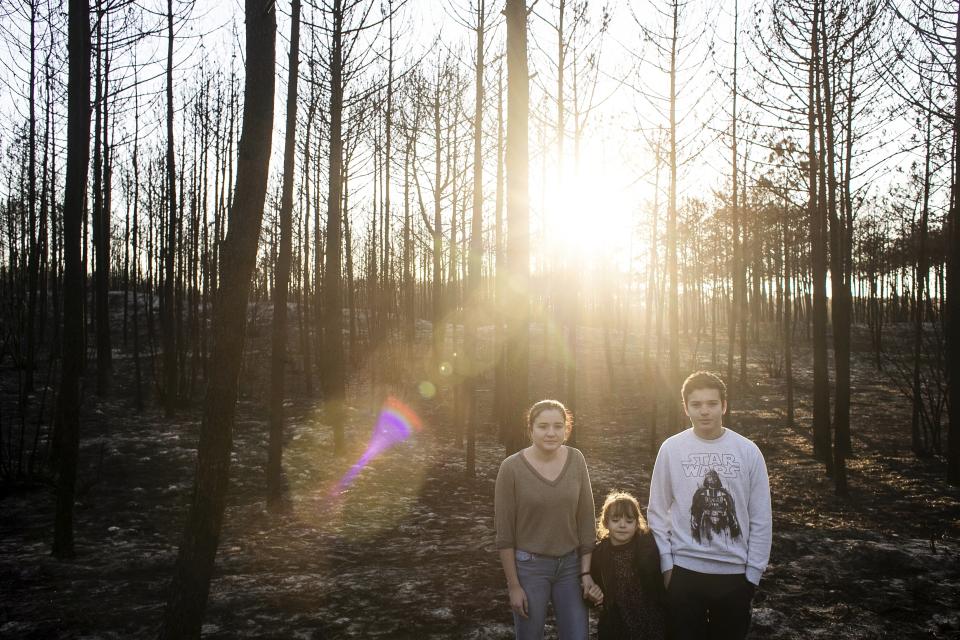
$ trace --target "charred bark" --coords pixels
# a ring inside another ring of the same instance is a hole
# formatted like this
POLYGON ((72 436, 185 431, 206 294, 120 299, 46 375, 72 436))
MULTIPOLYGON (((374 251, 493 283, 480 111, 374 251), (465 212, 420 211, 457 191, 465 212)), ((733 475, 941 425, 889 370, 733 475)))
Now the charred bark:
POLYGON ((160 637, 164 639, 199 638, 225 509, 225 500, 228 486, 239 375, 242 360, 250 283, 255 263, 267 183, 273 126, 276 18, 272 3, 266 6, 258 0, 246 0, 246 74, 242 133, 240 138, 235 191, 230 210, 230 225, 220 255, 220 280, 214 303, 211 366, 202 422, 192 500, 168 596, 160 637))

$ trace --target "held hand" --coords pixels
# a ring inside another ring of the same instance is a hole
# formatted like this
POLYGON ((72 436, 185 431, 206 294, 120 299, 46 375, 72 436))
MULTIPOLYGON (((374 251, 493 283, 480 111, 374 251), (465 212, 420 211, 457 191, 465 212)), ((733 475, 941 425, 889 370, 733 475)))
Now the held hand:
POLYGON ((511 608, 514 611, 524 618, 528 618, 528 601, 525 592, 521 586, 518 584, 509 587, 509 597, 511 608))
POLYGON ((587 591, 585 597, 591 602, 595 605, 600 605, 603 601, 603 593, 599 586, 594 583, 587 591))
POLYGON ((581 577, 581 583, 584 600, 585 599, 593 600, 590 595, 594 589, 602 595, 602 594, 590 575, 588 574, 581 577))
POLYGON ((664 588, 668 590, 672 575, 672 569, 671 569, 664 572, 663 573, 664 588))

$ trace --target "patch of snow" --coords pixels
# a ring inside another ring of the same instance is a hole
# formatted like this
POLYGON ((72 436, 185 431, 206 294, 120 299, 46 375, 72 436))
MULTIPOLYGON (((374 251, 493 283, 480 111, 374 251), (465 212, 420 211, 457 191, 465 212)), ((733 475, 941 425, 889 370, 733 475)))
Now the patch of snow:
POLYGON ((454 615, 451 609, 447 607, 441 607, 432 610, 429 612, 432 617, 441 620, 448 621, 454 619, 454 615))
POLYGON ((785 619, 784 615, 770 608, 762 607, 752 609, 752 617, 753 625, 762 628, 778 628, 785 619))
POLYGON ((5 637, 21 637, 25 635, 29 632, 35 629, 35 625, 29 623, 18 621, 9 621, 0 626, 0 633, 5 637))

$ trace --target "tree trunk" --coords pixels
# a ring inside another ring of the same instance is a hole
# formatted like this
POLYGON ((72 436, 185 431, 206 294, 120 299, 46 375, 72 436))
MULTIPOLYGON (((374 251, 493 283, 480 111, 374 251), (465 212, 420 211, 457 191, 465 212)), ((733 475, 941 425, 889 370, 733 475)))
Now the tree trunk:
POLYGON ((911 440, 913 454, 918 455, 925 453, 921 437, 921 421, 923 401, 921 383, 921 363, 923 355, 923 338, 924 312, 926 305, 926 285, 929 268, 927 261, 927 244, 929 211, 931 147, 931 113, 926 114, 925 133, 925 155, 923 189, 923 197, 919 227, 919 243, 916 261, 913 358, 911 440))
POLYGON ((90 110, 90 62, 91 48, 89 3, 84 0, 68 0, 68 93, 67 158, 63 210, 64 300, 63 313, 61 382, 58 396, 57 433, 54 440, 59 444, 56 459, 58 466, 56 493, 56 506, 52 552, 57 558, 71 558, 74 554, 73 523, 75 489, 79 451, 80 378, 83 356, 81 229, 86 194, 89 157, 90 110))
POLYGON ((325 269, 323 279, 324 315, 323 377, 325 412, 333 428, 335 454, 339 455, 345 452, 344 428, 345 414, 345 366, 342 333, 342 315, 343 311, 341 266, 342 248, 342 218, 343 142, 342 138, 343 84, 343 17, 342 0, 334 0, 332 10, 332 44, 330 59, 330 151, 329 156, 325 269))
MULTIPOLYGON (((670 138, 669 161, 670 165, 668 213, 666 231, 667 274, 669 278, 668 309, 669 339, 669 362, 667 383, 669 390, 674 391, 680 387, 679 306, 678 261, 679 240, 677 218, 677 133, 676 110, 677 88, 676 89, 679 4, 676 0, 672 4, 672 26, 670 64, 670 90, 669 101, 670 138)), ((676 403, 667 403, 667 425, 668 433, 676 433, 680 427, 680 410, 676 403)))
POLYGON ((291 9, 290 46, 288 72, 287 106, 281 203, 279 212, 280 244, 276 268, 273 302, 273 322, 271 360, 271 380, 268 453, 266 470, 267 502, 269 508, 276 509, 281 505, 283 496, 282 461, 284 422, 285 366, 287 351, 287 305, 292 255, 292 217, 295 164, 295 145, 298 81, 300 17, 301 9, 301 0, 292 0, 291 9))
POLYGON ((813 346, 813 424, 814 456, 825 464, 828 475, 832 473, 833 459, 830 437, 830 410, 829 381, 827 365, 826 308, 826 259, 823 224, 822 189, 819 188, 820 178, 818 174, 823 166, 822 149, 818 151, 816 144, 816 118, 819 111, 818 88, 819 62, 819 26, 820 0, 815 0, 811 32, 811 55, 808 79, 809 98, 808 107, 809 161, 809 216, 813 289, 812 300, 813 346))
POLYGON ((946 289, 946 368, 949 438, 947 459, 948 465, 947 479, 952 485, 960 485, 960 368, 960 293, 960 75, 960 22, 960 12, 958 10, 954 46, 954 115, 952 124, 953 144, 953 166, 948 231, 949 235, 947 262, 946 289))
POLYGON ((732 110, 733 114, 732 125, 732 157, 731 222, 731 241, 733 245, 731 282, 732 294, 728 322, 728 346, 726 375, 728 384, 732 384, 734 378, 733 365, 740 311, 740 298, 743 294, 740 285, 741 277, 741 262, 740 223, 738 203, 738 177, 737 114, 737 59, 736 54, 738 41, 735 26, 734 50, 732 110))
MULTIPOLYGON (((390 314, 394 308, 394 295, 390 287, 394 287, 391 250, 391 221, 392 215, 391 192, 391 171, 393 159, 393 121, 394 79, 394 9, 392 0, 387 1, 388 20, 388 64, 384 134, 383 185, 382 189, 383 197, 381 235, 381 285, 379 299, 382 325, 380 339, 384 338, 390 319, 390 314)), ((388 348, 392 351, 392 344, 388 344, 388 348)))
POLYGON ((140 284, 140 262, 138 252, 140 244, 139 217, 139 91, 135 70, 134 93, 134 134, 132 159, 133 181, 133 244, 134 250, 133 271, 132 312, 135 408, 139 414, 144 409, 141 375, 139 321, 139 304, 138 291, 140 284))
POLYGON ((509 397, 505 355, 506 331, 505 327, 507 296, 506 288, 507 274, 503 217, 505 170, 504 159, 505 145, 503 107, 502 63, 498 68, 497 113, 496 174, 495 182, 494 259, 495 278, 494 283, 494 383, 494 418, 498 427, 499 442, 506 445, 510 438, 511 422, 508 418, 509 397))
POLYGON ((792 353, 792 310, 791 287, 792 271, 791 254, 792 246, 789 222, 789 208, 788 201, 785 195, 781 223, 784 272, 783 273, 783 294, 782 317, 783 339, 786 397, 786 407, 785 426, 792 427, 795 421, 794 388, 792 353))
POLYGON ((435 90, 433 106, 433 116, 435 147, 434 154, 434 211, 433 222, 431 230, 433 243, 432 263, 433 267, 432 316, 433 358, 435 368, 442 360, 445 328, 443 298, 442 263, 441 197, 442 193, 441 164, 441 122, 440 115, 441 101, 440 97, 441 85, 440 71, 438 71, 437 84, 435 90))
MULTIPOLYGON (((97 81, 103 85, 101 112, 102 133, 100 135, 102 169, 95 199, 100 201, 94 221, 95 227, 94 231, 96 247, 95 296, 96 303, 95 320, 97 364, 97 394, 103 396, 109 392, 112 365, 110 323, 108 299, 109 294, 111 205, 111 163, 109 141, 109 113, 108 104, 110 57, 109 46, 109 25, 108 36, 102 54, 104 58, 103 77, 97 81)), ((101 21, 108 17, 105 11, 101 16, 101 21)))
MULTIPOLYGON (((574 413, 577 409, 578 351, 578 325, 580 318, 580 304, 581 280, 578 269, 579 265, 572 265, 568 255, 565 268, 569 269, 565 295, 562 296, 566 305, 564 316, 567 325, 566 342, 566 355, 563 359, 565 367, 564 398, 568 408, 574 413)), ((583 135, 584 123, 581 115, 578 91, 578 80, 576 62, 576 52, 573 54, 573 77, 574 163, 575 172, 579 175, 581 159, 581 143, 583 135)), ((565 133, 565 126, 558 123, 558 129, 561 139, 565 133)), ((582 433, 582 429, 578 429, 571 436, 575 445, 577 432, 582 433)), ((562 174, 559 181, 560 186, 565 182, 562 174)), ((559 111, 562 115, 564 110, 560 101, 559 111)), ((558 81, 558 87, 563 86, 558 81)), ((559 48, 563 51, 563 44, 559 48)))
POLYGON ((174 109, 173 98, 173 84, 174 18, 172 0, 167 0, 167 39, 166 100, 167 104, 166 117, 167 135, 166 154, 168 223, 166 228, 167 240, 164 258, 164 275, 162 333, 164 356, 164 379, 163 394, 165 413, 167 417, 171 417, 175 410, 177 399, 177 355, 176 350, 174 258, 177 244, 178 211, 176 193, 176 171, 173 132, 174 109))
POLYGON ((475 476, 476 453, 476 434, 478 418, 477 386, 481 368, 478 361, 477 334, 477 314, 482 307, 481 274, 483 244, 483 228, 482 215, 483 193, 482 123, 484 95, 483 73, 485 68, 484 61, 485 0, 478 0, 476 11, 476 49, 475 106, 473 128, 473 189, 468 281, 464 302, 465 321, 464 334, 466 387, 465 391, 466 405, 466 476, 471 477, 475 476))
MULTIPOLYGON (((313 397, 313 343, 311 339, 312 318, 311 311, 316 315, 316 309, 311 307, 315 298, 311 289, 311 281, 315 284, 317 273, 313 273, 315 279, 311 280, 310 227, 311 194, 310 190, 311 150, 311 132, 316 112, 316 101, 314 93, 314 84, 310 82, 311 91, 305 129, 303 160, 303 193, 301 210, 303 215, 302 255, 303 287, 301 301, 303 308, 303 320, 301 328, 301 347, 303 354, 305 383, 307 395, 313 397)), ((314 247, 315 251, 319 251, 319 247, 314 247)))
POLYGON ((229 231, 224 241, 220 257, 220 283, 214 303, 211 367, 202 423, 192 501, 178 555, 174 577, 170 588, 160 636, 164 639, 199 638, 224 514, 229 475, 239 375, 243 352, 247 302, 260 232, 268 174, 273 125, 276 18, 274 10, 264 11, 262 1, 246 0, 246 69, 243 128, 240 140, 236 187, 230 211, 229 231))
POLYGON ((845 462, 848 448, 845 441, 849 431, 849 316, 846 309, 844 256, 843 251, 843 227, 838 214, 834 120, 834 99, 830 84, 832 70, 828 47, 825 12, 820 13, 822 59, 821 63, 822 101, 821 126, 826 139, 826 165, 827 205, 830 254, 831 304, 831 314, 834 348, 836 397, 833 416, 834 428, 834 480, 835 490, 838 495, 845 496, 847 491, 845 462))
MULTIPOLYGON (((99 334, 99 325, 96 315, 99 311, 102 294, 99 286, 100 272, 98 268, 98 256, 102 253, 100 248, 101 220, 103 213, 103 188, 102 184, 103 166, 103 151, 102 136, 104 77, 102 66, 104 55, 103 33, 104 13, 102 6, 102 0, 98 0, 94 5, 94 22, 96 29, 93 39, 94 66, 93 73, 94 91, 93 108, 92 157, 92 183, 90 187, 91 202, 90 211, 92 234, 92 245, 88 250, 85 238, 84 251, 93 250, 93 287, 89 290, 90 299, 88 311, 91 324, 90 330, 96 344, 99 334)), ((89 233, 84 220, 84 234, 89 233)), ((84 277, 87 278, 86 259, 85 264, 84 277)), ((98 372, 97 393, 100 393, 98 372)), ((100 354, 99 349, 96 354, 99 359, 100 354)))
MULTIPOLYGON (((741 235, 738 243, 740 254, 738 275, 739 281, 738 285, 740 293, 738 300, 739 346, 740 350, 739 365, 739 387, 746 390, 747 386, 748 330, 747 259, 746 255, 749 235, 746 216, 743 216, 740 222, 740 231, 741 235)), ((741 209, 746 209, 746 200, 747 192, 746 185, 748 149, 747 147, 744 154, 743 165, 741 169, 740 200, 741 209)))
POLYGON ((508 91, 506 162, 508 234, 506 248, 510 283, 505 292, 505 310, 507 314, 507 332, 505 348, 508 402, 505 420, 513 426, 508 428, 505 446, 508 455, 522 448, 527 441, 522 416, 528 401, 529 325, 529 181, 528 146, 529 78, 527 55, 527 12, 525 0, 506 0, 508 91))
POLYGON ((410 206, 411 169, 413 160, 413 152, 416 138, 415 129, 412 135, 405 128, 406 137, 404 155, 404 191, 402 245, 402 289, 403 329, 402 333, 407 349, 413 349, 415 342, 416 335, 415 314, 414 263, 412 217, 410 206))
POLYGON ((39 273, 40 242, 37 223, 36 114, 36 42, 37 0, 30 0, 30 27, 29 112, 28 169, 29 247, 28 282, 28 304, 26 330, 26 349, 25 376, 22 391, 22 400, 26 400, 28 394, 32 393, 34 384, 36 334, 35 325, 37 306, 37 293, 39 273))
POLYGON ((660 140, 662 129, 658 133, 654 158, 655 164, 655 172, 649 248, 649 269, 646 302, 646 323, 643 354, 644 366, 649 393, 649 414, 648 453, 652 461, 655 457, 661 443, 657 433, 657 427, 660 373, 660 330, 661 326, 660 299, 658 293, 658 248, 659 191, 662 156, 660 140), (650 347, 653 341, 654 357, 650 357, 650 347))

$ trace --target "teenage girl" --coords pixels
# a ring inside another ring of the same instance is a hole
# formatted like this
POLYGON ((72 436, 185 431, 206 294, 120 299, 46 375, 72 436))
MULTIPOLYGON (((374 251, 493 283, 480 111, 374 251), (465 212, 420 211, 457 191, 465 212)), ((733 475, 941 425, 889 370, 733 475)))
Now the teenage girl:
POLYGON ((496 542, 507 583, 517 640, 540 640, 543 636, 548 604, 552 602, 560 640, 588 640, 588 615, 584 598, 601 596, 590 573, 595 533, 594 504, 587 466, 581 452, 564 444, 572 429, 571 415, 559 401, 544 400, 532 405, 527 416, 527 429, 532 445, 506 458, 501 464, 495 486, 495 510, 496 542))

